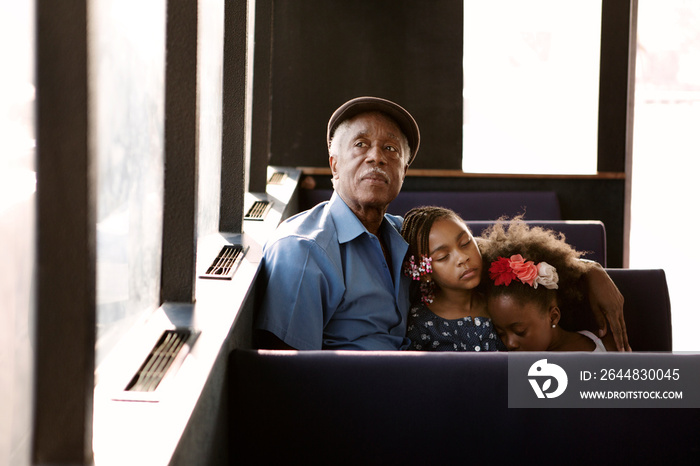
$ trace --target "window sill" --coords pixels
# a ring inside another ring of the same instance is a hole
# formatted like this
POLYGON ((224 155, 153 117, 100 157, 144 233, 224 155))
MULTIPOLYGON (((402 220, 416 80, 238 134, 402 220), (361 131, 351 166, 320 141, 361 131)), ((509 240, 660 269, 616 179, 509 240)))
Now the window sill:
POLYGON ((213 455, 226 455, 225 446, 215 445, 216 419, 225 408, 224 385, 227 357, 233 347, 246 347, 247 342, 234 336, 236 326, 242 319, 243 335, 252 311, 252 294, 262 255, 262 245, 293 207, 300 172, 287 170, 291 179, 283 186, 268 187, 266 194, 246 193, 246 204, 265 197, 273 199, 273 205, 263 221, 244 221, 244 234, 219 233, 201 238, 198 242, 197 277, 202 274, 225 244, 242 244, 247 251, 232 280, 198 278, 196 282, 196 300, 195 304, 165 303, 142 322, 136 325, 108 356, 96 372, 93 425, 93 446, 96 465, 146 464, 151 465, 188 464, 187 456, 205 458, 213 455), (180 365, 169 372, 155 391, 134 401, 138 396, 123 391, 163 332, 177 327, 189 327, 200 333, 195 343, 180 365))

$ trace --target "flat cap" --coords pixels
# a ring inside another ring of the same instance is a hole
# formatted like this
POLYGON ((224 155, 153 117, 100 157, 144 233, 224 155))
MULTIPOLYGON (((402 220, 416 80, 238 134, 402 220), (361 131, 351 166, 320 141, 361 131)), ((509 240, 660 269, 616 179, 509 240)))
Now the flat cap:
POLYGON ((359 114, 367 112, 378 111, 386 114, 396 122, 407 139, 411 152, 409 160, 409 166, 413 161, 418 151, 420 143, 420 133, 419 128, 415 120, 409 112, 399 105, 391 101, 376 97, 365 96, 352 99, 343 104, 334 112, 329 120, 327 128, 327 143, 330 148, 330 143, 336 129, 342 122, 359 114))

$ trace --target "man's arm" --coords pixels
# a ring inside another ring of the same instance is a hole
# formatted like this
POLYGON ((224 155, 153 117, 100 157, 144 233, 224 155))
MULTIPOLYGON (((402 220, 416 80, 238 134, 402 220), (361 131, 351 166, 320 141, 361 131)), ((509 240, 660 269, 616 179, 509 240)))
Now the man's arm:
POLYGON ((588 287, 588 295, 593 315, 600 329, 598 333, 601 338, 606 335, 609 327, 612 332, 616 345, 619 351, 631 351, 628 340, 623 311, 624 298, 612 280, 608 275, 600 264, 590 261, 586 262, 590 262, 591 266, 585 275, 588 287))
POLYGON ((266 290, 256 317, 255 329, 260 331, 260 344, 273 349, 322 350, 324 320, 324 311, 327 307, 328 286, 326 278, 327 274, 319 258, 324 253, 313 242, 287 237, 265 246, 261 275, 266 282, 266 290), (263 336, 266 332, 270 337, 263 336))
POLYGON ((264 330, 259 330, 257 336, 257 340, 256 347, 261 349, 284 350, 296 350, 296 349, 287 344, 272 333, 264 330))

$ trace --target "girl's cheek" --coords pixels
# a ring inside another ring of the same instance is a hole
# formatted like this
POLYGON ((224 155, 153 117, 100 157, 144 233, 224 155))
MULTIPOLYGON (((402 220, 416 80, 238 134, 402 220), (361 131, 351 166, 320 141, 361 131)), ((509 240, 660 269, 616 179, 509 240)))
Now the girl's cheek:
POLYGON ((438 279, 442 278, 442 272, 443 274, 442 266, 433 264, 432 267, 432 274, 434 279, 438 279))

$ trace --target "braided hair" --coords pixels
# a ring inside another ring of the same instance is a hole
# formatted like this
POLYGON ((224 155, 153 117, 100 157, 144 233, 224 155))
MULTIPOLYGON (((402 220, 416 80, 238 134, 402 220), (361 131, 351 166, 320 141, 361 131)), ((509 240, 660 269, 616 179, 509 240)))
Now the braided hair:
MULTIPOLYGON (((401 232, 402 236, 409 245, 406 260, 413 257, 417 260, 424 255, 429 257, 429 240, 430 232, 434 223, 438 220, 445 218, 453 218, 460 222, 464 221, 453 211, 446 208, 434 206, 421 206, 409 210, 405 216, 401 232)), ((411 303, 419 302, 421 298, 420 284, 412 280, 409 291, 411 303)), ((433 280, 433 286, 437 286, 433 280)))
POLYGON ((439 219, 451 217, 461 222, 464 222, 455 212, 447 208, 432 206, 420 206, 412 209, 405 215, 401 233, 404 238, 409 244, 408 257, 412 256, 419 257, 422 255, 429 255, 429 237, 433 224, 439 219))

